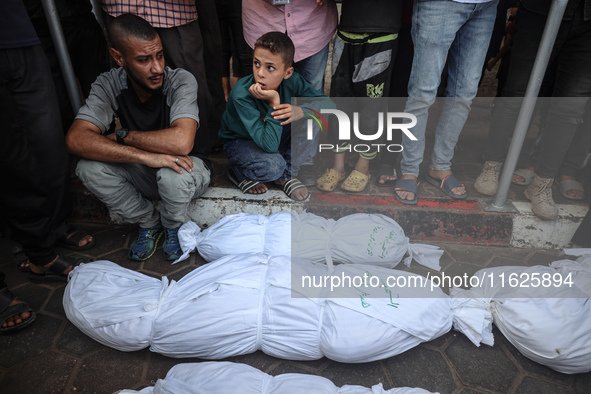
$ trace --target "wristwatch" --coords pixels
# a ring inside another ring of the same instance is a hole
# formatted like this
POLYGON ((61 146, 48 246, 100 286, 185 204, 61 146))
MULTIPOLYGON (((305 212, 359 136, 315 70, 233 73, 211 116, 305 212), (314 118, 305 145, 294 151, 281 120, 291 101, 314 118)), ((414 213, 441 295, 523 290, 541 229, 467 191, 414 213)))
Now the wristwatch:
POLYGON ((128 136, 129 132, 129 130, 125 128, 121 128, 116 131, 116 136, 117 142, 124 145, 125 144, 124 139, 128 136))

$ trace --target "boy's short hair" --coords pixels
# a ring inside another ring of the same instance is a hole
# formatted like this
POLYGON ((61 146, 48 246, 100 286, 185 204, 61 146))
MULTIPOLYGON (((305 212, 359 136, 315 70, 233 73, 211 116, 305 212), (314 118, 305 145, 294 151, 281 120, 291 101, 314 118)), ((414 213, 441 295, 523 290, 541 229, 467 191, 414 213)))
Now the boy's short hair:
POLYGON ((143 41, 152 41, 158 37, 156 30, 144 19, 136 15, 130 13, 126 13, 114 18, 109 28, 109 34, 111 41, 112 47, 119 51, 123 49, 123 42, 129 35, 143 41))
POLYGON ((275 54, 280 54, 287 68, 292 66, 295 52, 295 47, 291 39, 286 34, 276 31, 269 32, 258 38, 254 45, 254 48, 264 48, 275 54))

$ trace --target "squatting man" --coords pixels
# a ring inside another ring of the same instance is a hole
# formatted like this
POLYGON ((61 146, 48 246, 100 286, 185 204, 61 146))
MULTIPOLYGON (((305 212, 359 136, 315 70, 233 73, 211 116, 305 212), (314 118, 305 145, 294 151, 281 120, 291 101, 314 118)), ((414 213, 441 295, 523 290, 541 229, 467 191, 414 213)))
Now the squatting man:
POLYGON ((110 53, 119 67, 99 76, 93 86, 85 105, 81 108, 66 137, 67 148, 70 152, 83 158, 77 166, 76 173, 86 187, 112 211, 127 222, 140 224, 139 235, 130 248, 129 259, 140 261, 151 257, 156 249, 160 238, 165 235, 163 250, 166 260, 175 260, 182 254, 177 235, 179 226, 184 222, 190 201, 204 193, 210 183, 210 170, 204 161, 191 155, 199 122, 199 110, 197 104, 197 83, 194 77, 186 70, 166 68, 161 40, 152 26, 142 18, 131 14, 124 14, 114 19, 109 29, 112 46, 110 53), (150 198, 159 198, 163 201, 160 213, 153 206, 150 198), (119 117, 122 128, 112 133, 115 117, 119 117))

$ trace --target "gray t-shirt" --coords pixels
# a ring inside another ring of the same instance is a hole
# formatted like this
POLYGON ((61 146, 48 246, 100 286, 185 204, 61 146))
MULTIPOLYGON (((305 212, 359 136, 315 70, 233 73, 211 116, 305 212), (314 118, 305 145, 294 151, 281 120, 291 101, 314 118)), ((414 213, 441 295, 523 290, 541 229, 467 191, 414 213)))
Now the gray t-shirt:
POLYGON ((197 103, 197 83, 193 75, 182 69, 173 69, 165 67, 163 86, 161 93, 155 94, 145 102, 141 102, 129 82, 127 74, 123 68, 117 68, 101 74, 93 84, 87 102, 79 111, 76 119, 85 120, 97 126, 103 134, 111 130, 115 117, 119 118, 122 126, 131 130, 142 131, 151 131, 167 128, 176 120, 180 118, 190 118, 199 122, 199 111, 197 103))

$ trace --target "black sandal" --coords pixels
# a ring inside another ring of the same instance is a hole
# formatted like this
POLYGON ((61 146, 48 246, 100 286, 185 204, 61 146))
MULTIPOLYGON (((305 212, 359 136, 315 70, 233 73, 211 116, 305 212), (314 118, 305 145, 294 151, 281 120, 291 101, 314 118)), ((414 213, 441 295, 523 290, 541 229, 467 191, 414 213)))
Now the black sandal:
POLYGON ((75 267, 84 262, 84 259, 75 259, 71 257, 66 257, 58 256, 54 262, 48 267, 48 271, 42 274, 38 274, 34 272, 29 268, 27 276, 30 281, 34 283, 64 282, 67 282, 68 277, 69 276, 63 273, 65 271, 71 266, 75 267))
POLYGON ((58 238, 56 245, 60 247, 66 248, 70 250, 77 251, 81 251, 86 250, 91 248, 95 245, 96 241, 94 236, 92 236, 92 241, 80 247, 80 241, 87 236, 91 236, 87 231, 70 226, 66 234, 58 238))
POLYGON ((290 198, 295 201, 306 201, 311 195, 310 191, 308 194, 304 199, 300 200, 294 199, 293 196, 293 192, 297 190, 302 188, 306 188, 306 186, 297 179, 293 178, 289 180, 285 182, 285 183, 282 187, 282 189, 286 195, 290 198))
POLYGON ((259 195, 266 193, 266 191, 265 191, 261 193, 249 193, 250 190, 257 186, 261 184, 261 182, 257 181, 248 180, 246 179, 242 181, 239 181, 236 177, 231 168, 228 172, 228 177, 233 184, 239 188, 242 192, 246 194, 259 195))
POLYGON ((395 185, 397 179, 393 180, 387 180, 383 183, 378 182, 382 176, 392 176, 397 177, 397 172, 393 165, 384 163, 382 163, 379 168, 377 176, 375 177, 374 184, 379 187, 391 187, 395 185))
POLYGON ((18 269, 20 271, 26 273, 28 272, 28 266, 24 266, 21 264, 28 262, 28 256, 23 252, 21 252, 14 256, 13 262, 18 269))
POLYGON ((17 298, 14 294, 13 295, 7 287, 2 288, 4 289, 0 289, 0 334, 4 335, 13 333, 22 329, 28 326, 36 320, 36 313, 31 309, 27 303, 21 302, 13 305, 9 305, 17 298), (1 324, 7 321, 8 318, 19 315, 28 311, 31 315, 26 319, 22 319, 22 322, 9 327, 1 327, 1 324))

